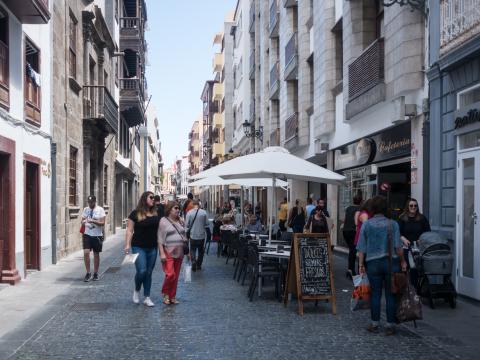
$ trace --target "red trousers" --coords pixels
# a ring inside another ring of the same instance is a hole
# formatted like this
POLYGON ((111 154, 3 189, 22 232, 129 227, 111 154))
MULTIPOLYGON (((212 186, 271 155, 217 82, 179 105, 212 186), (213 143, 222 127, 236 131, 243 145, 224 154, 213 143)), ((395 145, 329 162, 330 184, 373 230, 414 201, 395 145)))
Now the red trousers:
POLYGON ((166 252, 166 261, 162 263, 162 267, 165 274, 164 282, 162 288, 162 295, 168 295, 170 299, 175 298, 176 294, 179 276, 183 259, 183 256, 179 258, 174 258, 166 252))

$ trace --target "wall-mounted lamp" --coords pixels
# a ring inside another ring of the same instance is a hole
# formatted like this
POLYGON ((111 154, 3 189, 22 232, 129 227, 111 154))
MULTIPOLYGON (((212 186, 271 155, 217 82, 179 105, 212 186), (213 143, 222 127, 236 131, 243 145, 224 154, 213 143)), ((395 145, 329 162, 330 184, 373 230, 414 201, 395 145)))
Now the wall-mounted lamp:
POLYGON ((254 123, 251 123, 247 120, 245 120, 244 124, 243 122, 243 127, 246 138, 254 137, 258 138, 263 144, 263 126, 259 126, 258 130, 257 128, 256 130, 254 123))

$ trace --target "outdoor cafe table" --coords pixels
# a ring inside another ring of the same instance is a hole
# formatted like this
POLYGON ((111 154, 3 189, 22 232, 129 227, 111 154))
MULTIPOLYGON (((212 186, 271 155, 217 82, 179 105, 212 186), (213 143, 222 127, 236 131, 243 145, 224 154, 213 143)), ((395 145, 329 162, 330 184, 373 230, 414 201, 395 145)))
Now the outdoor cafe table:
MULTIPOLYGON (((279 260, 279 261, 284 260, 288 260, 290 257, 290 251, 288 251, 284 250, 283 252, 279 252, 276 250, 271 250, 273 251, 269 251, 259 252, 259 270, 260 274, 262 271, 262 267, 261 263, 263 258, 275 258, 279 260)), ((259 277, 258 284, 258 295, 261 296, 262 292, 262 279, 263 278, 259 277)))

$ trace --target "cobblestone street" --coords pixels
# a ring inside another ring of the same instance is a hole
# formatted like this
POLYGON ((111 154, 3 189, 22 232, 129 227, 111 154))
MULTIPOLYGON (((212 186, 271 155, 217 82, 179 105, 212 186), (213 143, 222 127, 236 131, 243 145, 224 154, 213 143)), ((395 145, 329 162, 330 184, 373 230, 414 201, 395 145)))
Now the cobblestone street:
MULTIPOLYGON (((467 359, 469 348, 421 321, 417 332, 411 325, 401 326, 397 336, 386 337, 383 333, 372 335, 365 331, 369 316, 368 311, 352 313, 349 309, 350 287, 346 279, 337 276, 336 286, 338 307, 337 315, 331 315, 329 304, 321 303, 316 309, 313 304, 307 303, 304 317, 297 315, 297 302, 291 302, 287 308, 273 299, 273 292, 267 286, 263 298, 255 297, 252 303, 246 298, 247 288, 232 280, 233 270, 231 263, 225 266, 225 259, 214 256, 215 246, 207 257, 202 271, 193 273, 193 281, 189 284, 180 283, 178 297, 181 302, 179 306, 166 306, 161 303, 160 292, 163 275, 158 261, 154 274, 151 298, 157 305, 153 308, 133 304, 131 300, 134 271, 133 267, 120 267, 122 243, 118 235, 114 244, 103 254, 105 271, 100 281, 84 284, 81 280, 83 273, 68 273, 55 281, 68 284, 68 291, 50 301, 45 308, 20 326, 0 339, 0 357, 15 359, 267 359, 419 359, 450 359, 454 357, 467 359), (467 351, 460 356, 457 350, 467 351)), ((343 257, 335 257, 337 275, 343 274, 344 261, 343 257)))

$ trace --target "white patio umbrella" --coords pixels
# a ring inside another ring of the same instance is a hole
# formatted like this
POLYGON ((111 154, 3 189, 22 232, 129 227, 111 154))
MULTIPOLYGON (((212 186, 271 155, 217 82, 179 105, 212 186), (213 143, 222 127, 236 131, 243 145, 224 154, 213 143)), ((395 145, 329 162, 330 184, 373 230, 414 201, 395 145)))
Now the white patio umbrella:
MULTIPOLYGON (((318 182, 336 185, 343 184, 345 177, 322 167, 291 154, 288 150, 282 147, 269 147, 259 152, 250 154, 233 159, 195 175, 191 178, 200 179, 209 176, 216 175, 225 179, 234 178, 238 179, 243 178, 270 178, 274 188, 278 179, 292 179, 318 182)), ((273 205, 276 200, 274 191, 274 200, 270 206, 270 213, 273 214, 273 205)), ((269 226, 269 239, 271 239, 271 220, 269 226)))

